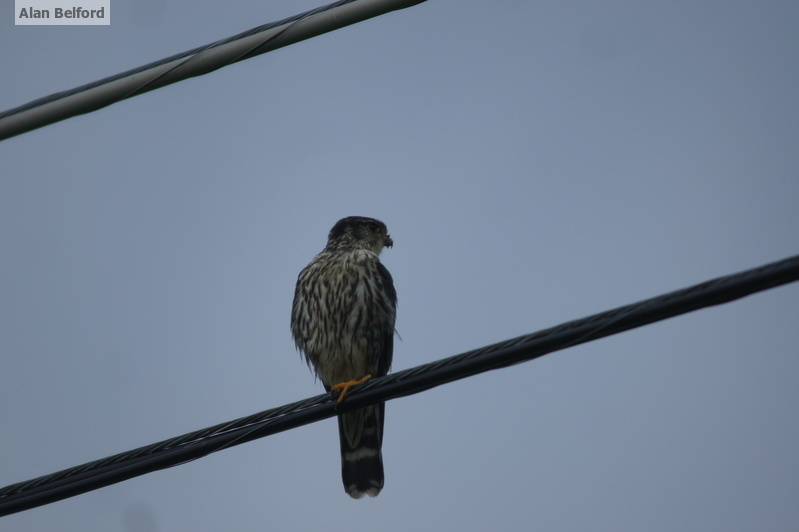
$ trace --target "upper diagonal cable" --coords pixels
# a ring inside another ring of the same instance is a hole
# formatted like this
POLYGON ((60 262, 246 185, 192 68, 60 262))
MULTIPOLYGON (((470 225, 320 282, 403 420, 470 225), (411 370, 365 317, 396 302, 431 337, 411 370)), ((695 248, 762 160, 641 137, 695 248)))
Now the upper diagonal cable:
POLYGON ((0 140, 5 139, 74 116, 94 111, 125 99, 192 77, 208 73, 233 63, 377 16, 420 3, 426 0, 341 0, 283 20, 262 25, 234 36, 203 46, 69 90, 52 94, 0 113, 0 140))

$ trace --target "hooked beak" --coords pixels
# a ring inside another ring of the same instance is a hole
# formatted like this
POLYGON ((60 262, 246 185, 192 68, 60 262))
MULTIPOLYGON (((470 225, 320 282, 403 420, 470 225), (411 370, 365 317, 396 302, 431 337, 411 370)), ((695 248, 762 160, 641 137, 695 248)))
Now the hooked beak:
POLYGON ((387 234, 384 238, 384 242, 383 242, 385 247, 393 247, 393 241, 391 237, 387 234))

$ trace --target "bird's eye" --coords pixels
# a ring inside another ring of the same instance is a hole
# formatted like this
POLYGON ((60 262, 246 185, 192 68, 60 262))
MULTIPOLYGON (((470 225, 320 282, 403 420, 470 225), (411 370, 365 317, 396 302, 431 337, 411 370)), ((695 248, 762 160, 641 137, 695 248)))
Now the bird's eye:
POLYGON ((375 224, 368 224, 368 229, 378 234, 382 232, 382 228, 379 226, 375 224))

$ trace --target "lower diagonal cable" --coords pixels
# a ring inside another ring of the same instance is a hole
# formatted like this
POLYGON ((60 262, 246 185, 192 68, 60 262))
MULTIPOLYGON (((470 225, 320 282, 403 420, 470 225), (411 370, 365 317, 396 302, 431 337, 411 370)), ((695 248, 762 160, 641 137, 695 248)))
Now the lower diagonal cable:
POLYGON ((338 413, 395 398, 414 394, 450 382, 488 371, 531 360, 549 353, 710 306, 725 303, 758 292, 799 280, 799 255, 779 261, 573 321, 368 381, 354 389, 340 405, 327 393, 88 463, 0 489, 0 517, 70 497, 151 472, 181 464, 223 449, 334 416, 338 413))

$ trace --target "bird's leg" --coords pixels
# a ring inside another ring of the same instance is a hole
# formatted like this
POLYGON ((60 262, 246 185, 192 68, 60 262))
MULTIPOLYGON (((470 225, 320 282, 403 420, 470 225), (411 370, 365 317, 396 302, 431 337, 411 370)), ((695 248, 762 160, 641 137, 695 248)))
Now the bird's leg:
POLYGON ((331 391, 336 391, 341 390, 341 393, 336 401, 340 404, 344 399, 350 388, 358 384, 360 384, 370 379, 373 375, 369 374, 358 380, 352 380, 340 383, 332 386, 331 391))

